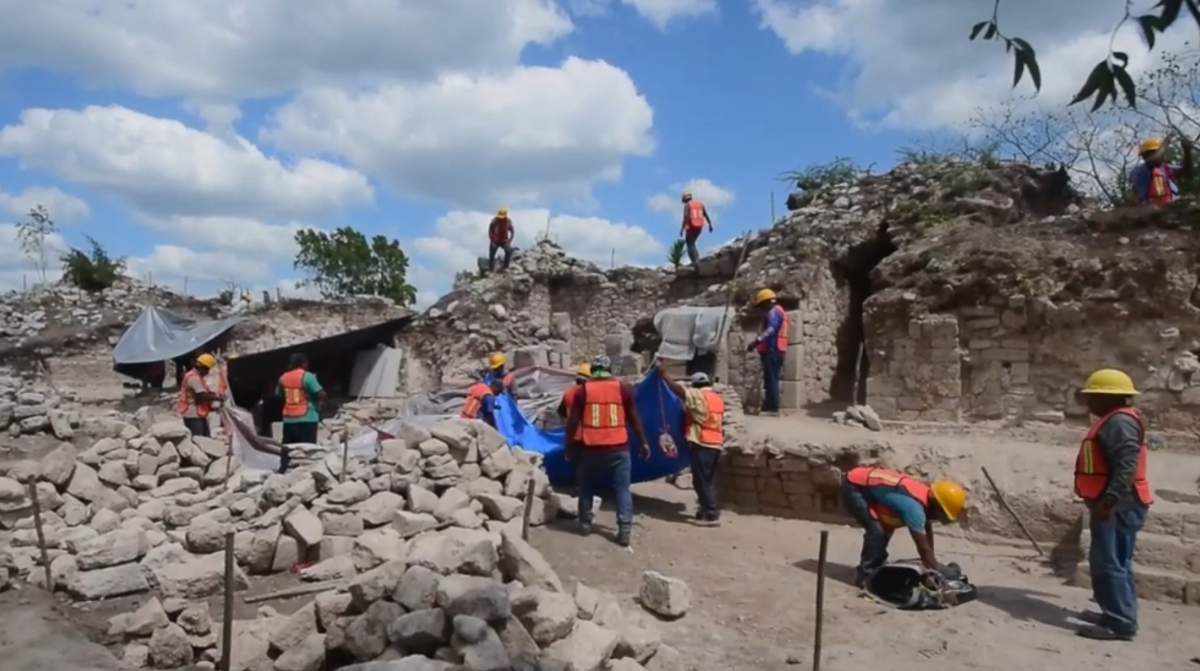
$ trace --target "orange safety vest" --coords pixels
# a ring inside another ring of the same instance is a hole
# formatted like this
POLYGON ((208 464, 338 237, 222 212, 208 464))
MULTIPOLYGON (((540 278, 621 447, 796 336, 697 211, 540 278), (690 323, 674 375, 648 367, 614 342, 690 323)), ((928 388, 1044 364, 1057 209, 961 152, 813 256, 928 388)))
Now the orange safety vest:
MULTIPOLYGON (((788 316, 781 306, 775 305, 768 314, 763 318, 763 330, 765 331, 768 327, 770 315, 776 312, 780 314, 780 326, 776 334, 776 348, 781 352, 786 352, 788 345, 788 329, 789 331, 788 316)), ((767 342, 759 342, 756 349, 760 353, 767 352, 769 349, 767 342)))
POLYGON ((706 221, 704 214, 705 210, 703 203, 697 199, 692 199, 685 205, 685 212, 687 229, 691 231, 698 231, 704 228, 706 221))
POLYGON ((1146 199, 1149 204, 1160 205, 1169 203, 1175 200, 1177 185, 1173 171, 1167 165, 1161 165, 1150 170, 1150 181, 1146 199))
POLYGON ((201 385, 207 392, 208 388, 204 378, 194 369, 189 369, 184 375, 181 381, 177 403, 177 412, 182 416, 193 404, 197 409, 197 413, 200 418, 206 418, 211 410, 211 402, 206 400, 194 399, 189 386, 189 380, 193 378, 199 379, 201 385))
POLYGON ((1142 504, 1149 505, 1153 502, 1152 491, 1148 481, 1147 472, 1148 447, 1145 442, 1145 430, 1143 421, 1138 412, 1132 408, 1124 407, 1110 412, 1092 424, 1081 444, 1077 457, 1075 471, 1075 493, 1086 501, 1098 500, 1103 496, 1108 485, 1108 466, 1096 441, 1099 431, 1108 420, 1115 415, 1122 414, 1132 417, 1137 421, 1141 432, 1141 444, 1133 482, 1135 495, 1142 504))
MULTIPOLYGON (((577 398, 579 390, 582 385, 575 385, 564 393, 562 399, 562 404, 568 418, 569 418, 574 404, 577 398)), ((574 437, 575 440, 580 440, 582 433, 582 423, 577 427, 574 437)))
MULTIPOLYGON (((725 408, 724 399, 711 388, 706 388, 701 391, 705 398, 707 410, 705 420, 701 423, 699 441, 703 446, 723 446, 724 441, 723 426, 723 415, 725 408)), ((693 421, 690 413, 685 413, 684 428, 685 436, 690 435, 693 421)))
POLYGON ((493 394, 489 386, 482 383, 476 383, 469 388, 467 397, 460 415, 464 419, 473 419, 477 418, 482 407, 484 398, 493 394))
MULTIPOLYGON (((867 488, 877 486, 899 487, 927 508, 931 491, 927 485, 905 474, 890 470, 865 466, 861 466, 850 470, 846 475, 847 481, 856 486, 867 488)), ((888 507, 878 503, 870 503, 869 508, 871 516, 878 521, 885 530, 893 531, 904 527, 904 523, 898 514, 888 507)))
POLYGON ((297 418, 305 416, 309 409, 308 395, 303 385, 305 372, 304 368, 296 368, 283 374, 279 380, 279 384, 283 393, 282 417, 287 418, 297 418))
POLYGON ((582 407, 579 440, 587 447, 610 447, 628 444, 628 434, 626 426, 626 416, 622 391, 622 383, 615 379, 590 380, 583 385, 584 403, 582 407))

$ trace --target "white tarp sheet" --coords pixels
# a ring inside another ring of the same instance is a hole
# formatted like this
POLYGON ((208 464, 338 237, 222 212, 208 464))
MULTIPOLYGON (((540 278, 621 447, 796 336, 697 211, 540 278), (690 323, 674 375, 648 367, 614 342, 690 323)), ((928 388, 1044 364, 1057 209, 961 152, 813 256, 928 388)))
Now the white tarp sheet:
POLYGON ((364 350, 357 353, 351 376, 349 395, 358 398, 394 398, 398 396, 398 381, 402 355, 398 349, 381 347, 373 350, 364 350))
POLYGON ((690 360, 698 353, 714 353, 718 350, 724 307, 696 307, 686 306, 666 309, 656 314, 653 323, 662 340, 657 353, 660 358, 675 360, 690 360))
POLYGON ((242 321, 240 316, 211 321, 198 321, 163 308, 150 306, 145 308, 136 321, 127 328, 113 349, 113 361, 118 364, 139 364, 169 360, 188 354, 202 347, 242 321))

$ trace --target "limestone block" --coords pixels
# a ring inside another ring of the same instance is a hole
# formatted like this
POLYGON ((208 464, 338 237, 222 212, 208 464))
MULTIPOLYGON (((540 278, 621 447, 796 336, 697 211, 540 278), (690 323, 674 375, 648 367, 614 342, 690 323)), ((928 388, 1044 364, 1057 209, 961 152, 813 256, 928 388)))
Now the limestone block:
POLYGON ((803 310, 794 310, 786 313, 788 322, 788 338, 789 350, 793 345, 797 345, 803 342, 804 332, 803 310))
POLYGON ((794 344, 789 346, 784 358, 784 363, 782 373, 782 379, 786 381, 800 381, 804 380, 806 370, 803 344, 794 344))
POLYGON ((801 408, 805 402, 805 383, 801 382, 784 380, 780 383, 781 393, 780 401, 781 409, 786 410, 796 410, 801 408))

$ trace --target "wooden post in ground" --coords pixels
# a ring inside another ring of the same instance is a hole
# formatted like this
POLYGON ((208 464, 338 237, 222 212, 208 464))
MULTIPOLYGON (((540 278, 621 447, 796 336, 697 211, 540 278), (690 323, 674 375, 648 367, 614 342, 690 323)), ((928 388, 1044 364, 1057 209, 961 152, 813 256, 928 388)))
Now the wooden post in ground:
POLYGON ((28 486, 31 502, 40 557, 44 570, 45 587, 47 591, 53 593, 54 589, 49 558, 45 538, 40 506, 36 488, 36 479, 31 479, 28 486))
POLYGON ((231 671, 232 667, 231 653, 232 647, 235 582, 235 556, 234 552, 235 534, 231 527, 226 531, 225 538, 224 595, 222 633, 221 671, 231 671))
POLYGON ((821 658, 823 619, 823 607, 825 579, 829 533, 826 529, 820 532, 819 552, 817 570, 817 580, 814 641, 812 671, 819 671, 821 658))
POLYGON ((341 433, 342 447, 343 445, 342 456, 342 466, 341 473, 339 477, 339 483, 345 481, 348 468, 348 436, 347 431, 343 430, 341 433))
POLYGON ((532 500, 534 499, 536 482, 531 474, 526 491, 525 503, 522 524, 522 539, 528 541, 532 510, 532 500))

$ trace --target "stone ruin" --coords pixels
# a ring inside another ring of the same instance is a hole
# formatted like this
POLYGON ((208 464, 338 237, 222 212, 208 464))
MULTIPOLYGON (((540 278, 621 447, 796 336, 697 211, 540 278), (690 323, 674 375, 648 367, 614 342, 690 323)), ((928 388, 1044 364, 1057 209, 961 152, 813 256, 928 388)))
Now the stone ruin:
MULTIPOLYGON (((212 621, 205 599, 223 593, 226 534, 233 531, 236 589, 245 590, 249 577, 298 570, 299 579, 318 584, 316 599, 289 616, 261 606, 255 620, 235 623, 232 659, 234 670, 315 671, 375 660, 405 662, 385 669, 496 671, 518 669, 683 671, 681 653, 664 644, 652 618, 623 610, 615 598, 578 583, 570 592, 540 553, 522 539, 522 524, 541 525, 558 516, 574 516, 575 500, 552 492, 537 455, 509 447, 495 430, 479 421, 447 420, 428 430, 406 423, 395 438, 382 440, 375 459, 343 463, 337 453, 283 475, 242 469, 219 440, 191 436, 178 420, 155 421, 148 411, 124 421, 111 420, 106 436, 82 452, 66 442, 40 460, 12 463, 0 478, 0 590, 14 578, 41 582, 43 569, 29 492, 36 491, 54 588, 79 601, 148 593, 139 609, 112 617, 108 634, 133 667, 178 668, 194 664, 212 669, 220 656, 219 624, 212 621)), ((682 617, 690 606, 690 589, 678 579, 647 571, 639 600, 647 610, 664 619, 682 617)))

